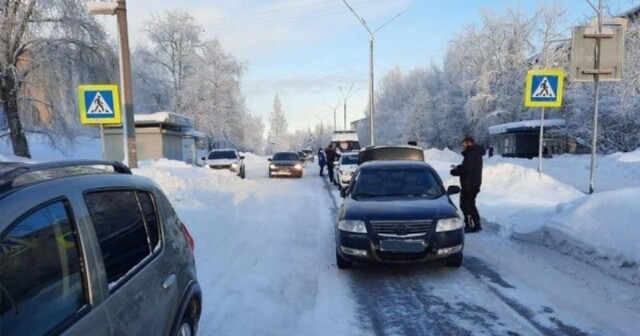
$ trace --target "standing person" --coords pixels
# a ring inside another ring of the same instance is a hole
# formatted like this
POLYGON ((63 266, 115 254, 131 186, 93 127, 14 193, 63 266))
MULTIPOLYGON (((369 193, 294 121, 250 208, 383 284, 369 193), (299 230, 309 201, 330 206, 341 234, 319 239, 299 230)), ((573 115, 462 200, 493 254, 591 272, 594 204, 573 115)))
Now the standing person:
POLYGON ((459 176, 461 185, 460 206, 465 218, 465 231, 470 232, 477 232, 482 230, 481 220, 476 205, 476 198, 479 193, 482 181, 483 157, 486 151, 482 146, 476 144, 472 137, 466 137, 463 141, 464 149, 462 153, 464 158, 462 164, 458 165, 452 165, 451 175, 455 176, 459 176))
POLYGON ((320 176, 323 176, 324 166, 325 168, 326 162, 326 158, 325 153, 321 150, 323 149, 318 149, 318 154, 317 152, 318 159, 318 163, 320 167, 320 176))
POLYGON ((494 154, 494 147, 491 145, 490 144, 488 151, 488 157, 491 158, 494 154))
POLYGON ((329 181, 333 183, 334 181, 334 173, 333 175, 334 163, 336 158, 336 154, 335 145, 331 144, 330 144, 325 151, 327 164, 327 168, 329 176, 329 181))

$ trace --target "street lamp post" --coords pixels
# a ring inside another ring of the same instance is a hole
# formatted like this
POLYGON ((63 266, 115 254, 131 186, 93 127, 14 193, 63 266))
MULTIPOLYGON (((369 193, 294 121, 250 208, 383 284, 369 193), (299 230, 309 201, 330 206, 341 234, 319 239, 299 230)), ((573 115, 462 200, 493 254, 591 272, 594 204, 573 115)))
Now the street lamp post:
POLYGON ((342 95, 343 100, 344 126, 343 130, 347 130, 347 100, 353 96, 357 90, 353 90, 353 86, 354 84, 352 83, 348 91, 345 93, 341 86, 339 88, 342 95))
POLYGON ((101 1, 103 2, 91 1, 86 2, 90 15, 116 15, 118 27, 119 54, 121 89, 123 100, 123 107, 122 111, 123 115, 124 161, 130 168, 137 168, 137 155, 134 118, 133 99, 131 76, 130 55, 126 9, 126 0, 119 0, 115 1, 101 1))
POLYGON ((361 24, 362 24, 369 34, 370 38, 370 61, 369 68, 370 66, 369 81, 369 107, 370 113, 369 117, 370 131, 370 145, 375 145, 374 126, 374 62, 373 64, 374 58, 374 42, 375 34, 385 26, 405 12, 408 8, 398 13, 375 30, 371 30, 365 20, 358 15, 352 7, 348 4, 346 0, 342 0, 343 2, 348 8, 356 17, 361 24))

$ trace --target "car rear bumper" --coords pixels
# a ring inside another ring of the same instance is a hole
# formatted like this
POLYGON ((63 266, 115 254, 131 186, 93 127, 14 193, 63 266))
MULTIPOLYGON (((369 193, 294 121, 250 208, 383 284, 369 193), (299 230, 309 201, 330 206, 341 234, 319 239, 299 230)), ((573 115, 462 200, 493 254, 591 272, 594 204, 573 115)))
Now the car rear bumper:
POLYGON ((462 229, 445 232, 439 232, 411 238, 371 236, 368 234, 354 233, 342 231, 337 228, 336 235, 337 252, 345 259, 354 262, 368 262, 398 264, 409 263, 418 263, 444 259, 462 251, 464 246, 464 233, 462 229), (386 250, 381 246, 383 241, 387 241, 386 245, 398 243, 401 245, 406 243, 415 246, 421 243, 424 249, 419 252, 401 252, 397 250, 386 250))

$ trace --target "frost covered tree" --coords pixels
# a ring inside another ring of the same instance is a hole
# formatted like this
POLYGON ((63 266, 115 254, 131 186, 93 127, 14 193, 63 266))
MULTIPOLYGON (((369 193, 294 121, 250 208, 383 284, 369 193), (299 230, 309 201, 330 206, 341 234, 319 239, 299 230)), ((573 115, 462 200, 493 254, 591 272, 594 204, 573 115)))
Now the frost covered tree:
POLYGON ((153 62, 152 51, 143 46, 137 46, 132 55, 132 83, 134 99, 134 110, 137 113, 150 113, 167 110, 170 110, 174 95, 174 90, 171 82, 167 76, 167 70, 157 63, 153 62))
POLYGON ((274 140, 277 142, 283 142, 287 136, 287 129, 289 128, 289 124, 282 110, 282 102, 280 101, 280 97, 277 93, 273 100, 273 108, 269 117, 269 126, 270 124, 269 132, 274 140))
POLYGON ((196 71, 193 64, 193 57, 197 50, 202 47, 201 34, 203 28, 198 24, 193 16, 182 10, 166 11, 158 16, 153 16, 152 19, 145 23, 144 30, 151 44, 152 52, 148 56, 157 64, 165 68, 170 77, 175 96, 177 100, 173 102, 176 109, 181 109, 183 103, 180 99, 185 80, 196 71))
POLYGON ((96 80, 95 72, 107 72, 103 67, 111 64, 107 59, 111 56, 107 39, 102 27, 89 17, 82 1, 76 0, 4 0, 0 12, 0 100, 7 119, 13 151, 16 156, 30 157, 30 152, 25 133, 25 126, 62 136, 72 134, 77 121, 75 100, 76 84, 89 78, 96 80))

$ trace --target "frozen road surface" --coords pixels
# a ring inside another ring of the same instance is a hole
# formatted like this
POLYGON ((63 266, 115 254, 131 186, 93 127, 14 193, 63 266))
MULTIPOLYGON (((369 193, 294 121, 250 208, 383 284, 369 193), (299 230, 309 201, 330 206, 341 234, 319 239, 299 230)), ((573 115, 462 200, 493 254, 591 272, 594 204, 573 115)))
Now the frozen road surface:
POLYGON ((640 328, 640 287, 613 278, 581 262, 544 247, 507 239, 489 231, 467 235, 464 266, 460 269, 449 269, 437 264, 424 264, 403 266, 359 265, 347 271, 336 268, 333 225, 340 200, 336 189, 317 176, 317 166, 310 164, 302 179, 267 179, 267 159, 252 156, 247 158, 247 179, 243 180, 207 169, 175 166, 143 168, 140 173, 154 178, 168 194, 196 241, 196 255, 199 280, 204 292, 203 312, 200 323, 199 335, 626 335, 638 335, 640 328))

